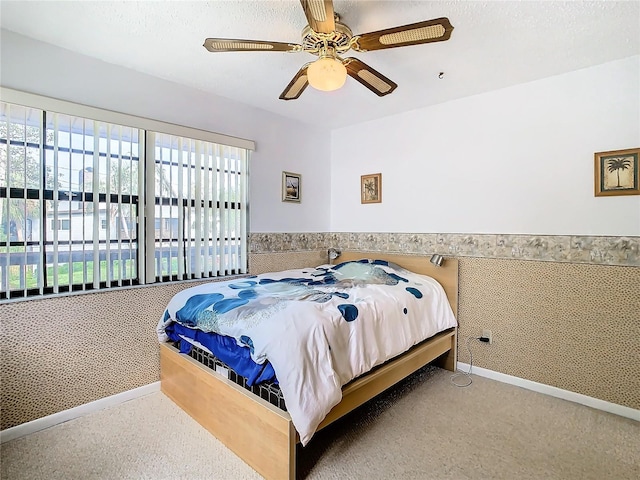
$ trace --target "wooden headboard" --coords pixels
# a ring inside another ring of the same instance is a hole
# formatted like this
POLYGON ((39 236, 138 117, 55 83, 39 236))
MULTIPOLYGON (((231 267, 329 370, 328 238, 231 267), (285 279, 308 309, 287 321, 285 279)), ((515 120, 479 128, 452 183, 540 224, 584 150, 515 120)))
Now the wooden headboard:
POLYGON ((458 289, 458 259, 446 258, 441 266, 437 267, 430 262, 430 256, 391 254, 376 252, 343 251, 341 255, 333 262, 336 263, 364 259, 377 259, 392 262, 406 269, 419 274, 427 275, 434 278, 442 285, 444 289, 454 314, 457 319, 458 289))

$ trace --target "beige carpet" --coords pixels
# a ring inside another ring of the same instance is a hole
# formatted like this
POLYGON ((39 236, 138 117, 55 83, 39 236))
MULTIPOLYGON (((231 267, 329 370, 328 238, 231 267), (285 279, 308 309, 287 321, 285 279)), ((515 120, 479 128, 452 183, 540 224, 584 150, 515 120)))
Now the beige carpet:
MULTIPOLYGON (((640 479, 640 423, 476 376, 471 387, 457 388, 450 383, 450 373, 433 367, 426 367, 368 404, 316 435, 310 445, 299 451, 298 477, 312 479, 595 479, 640 479)), ((261 478, 163 395, 157 393, 3 444, 1 454, 2 479, 217 479, 228 480, 261 478)))

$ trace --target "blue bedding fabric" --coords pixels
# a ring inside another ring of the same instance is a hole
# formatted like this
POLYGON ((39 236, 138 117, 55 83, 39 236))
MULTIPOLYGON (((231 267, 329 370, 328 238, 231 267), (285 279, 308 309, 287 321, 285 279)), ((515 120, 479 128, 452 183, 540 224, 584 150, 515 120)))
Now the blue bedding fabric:
POLYGON ((246 378, 249 386, 269 381, 277 382, 276 376, 272 366, 268 361, 261 364, 254 362, 250 355, 250 349, 239 345, 234 338, 209 332, 189 328, 177 323, 173 323, 166 327, 166 333, 171 340, 179 343, 180 353, 189 353, 193 345, 179 336, 181 335, 196 341, 208 349, 219 359, 230 367, 238 374, 246 378))

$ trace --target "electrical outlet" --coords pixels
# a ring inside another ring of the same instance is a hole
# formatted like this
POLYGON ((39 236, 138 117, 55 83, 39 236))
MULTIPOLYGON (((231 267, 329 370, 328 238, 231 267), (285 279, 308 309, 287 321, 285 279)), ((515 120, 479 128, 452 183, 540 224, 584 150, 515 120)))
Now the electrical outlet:
POLYGON ((482 337, 487 338, 489 339, 488 343, 491 344, 493 343, 492 336, 492 331, 487 329, 484 329, 482 332, 482 337))

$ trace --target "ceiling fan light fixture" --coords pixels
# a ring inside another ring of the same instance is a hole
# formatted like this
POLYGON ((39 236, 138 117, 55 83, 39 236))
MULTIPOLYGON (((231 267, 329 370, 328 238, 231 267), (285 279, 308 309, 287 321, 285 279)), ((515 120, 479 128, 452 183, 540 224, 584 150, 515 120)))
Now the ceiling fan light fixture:
POLYGON ((330 56, 324 56, 309 65, 307 72, 308 81, 310 85, 316 89, 323 91, 331 91, 339 89, 345 84, 347 76, 347 71, 342 62, 335 58, 330 56))

